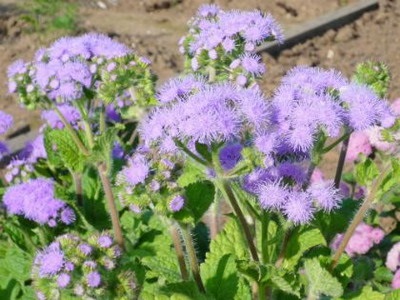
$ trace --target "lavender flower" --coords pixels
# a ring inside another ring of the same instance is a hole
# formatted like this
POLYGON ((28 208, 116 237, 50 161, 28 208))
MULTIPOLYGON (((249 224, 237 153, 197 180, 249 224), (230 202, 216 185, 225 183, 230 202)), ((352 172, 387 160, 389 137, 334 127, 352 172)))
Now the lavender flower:
POLYGON ((40 277, 45 277, 54 275, 61 271, 64 265, 64 253, 60 249, 60 245, 57 243, 50 245, 45 251, 39 252, 35 259, 35 264, 39 269, 39 273, 40 277))
POLYGON ((70 275, 66 273, 63 273, 59 275, 57 279, 57 283, 60 288, 66 288, 69 284, 71 280, 71 279, 70 275))
POLYGON ((128 160, 128 165, 124 167, 121 171, 117 176, 117 183, 119 184, 126 183, 128 186, 133 187, 138 184, 144 182, 148 175, 150 170, 147 162, 144 156, 140 155, 136 155, 128 160))
POLYGON ((233 144, 225 147, 221 150, 219 154, 219 158, 221 165, 224 170, 229 170, 235 167, 237 163, 241 160, 242 156, 241 157, 241 152, 243 148, 241 144, 233 144))
POLYGON ((10 115, 2 111, 0 111, 0 135, 4 134, 5 133, 12 127, 13 123, 13 117, 10 115))
POLYGON ((97 272, 92 272, 87 275, 87 283, 90 287, 95 288, 99 286, 100 286, 101 282, 101 277, 99 273, 97 272))
POLYGON ((68 224, 72 223, 75 219, 75 213, 62 201, 55 198, 54 191, 54 182, 47 179, 32 179, 24 183, 9 187, 4 194, 3 201, 8 213, 12 214, 21 215, 40 224, 47 224, 51 225, 67 210, 69 218, 61 218, 61 222, 68 224))
POLYGON ((316 201, 317 206, 324 210, 324 211, 329 212, 339 207, 340 206, 341 198, 338 192, 334 187, 333 182, 327 181, 318 181, 320 182, 315 182, 311 184, 307 191, 311 194, 312 198, 316 201))
POLYGON ((100 247, 105 248, 109 248, 113 243, 113 241, 111 237, 107 235, 101 235, 98 239, 98 243, 100 247))
POLYGON ((289 192, 285 186, 281 186, 280 181, 276 182, 268 182, 260 184, 257 191, 258 196, 258 200, 260 205, 263 209, 270 209, 272 210, 281 209, 286 202, 289 195, 289 192))
POLYGON ((166 103, 175 100, 180 99, 184 99, 192 93, 193 91, 201 89, 205 83, 205 79, 200 77, 196 77, 191 75, 188 76, 175 78, 168 81, 162 86, 157 94, 157 99, 161 102, 166 103))
POLYGON ((312 200, 310 194, 305 192, 296 192, 294 191, 289 194, 286 202, 283 206, 282 211, 287 217, 291 221, 295 224, 305 224, 310 222, 313 218, 313 214, 315 210, 312 205, 312 200))
POLYGON ((181 210, 183 207, 185 202, 185 198, 180 195, 176 195, 170 202, 169 207, 172 212, 176 212, 181 210))

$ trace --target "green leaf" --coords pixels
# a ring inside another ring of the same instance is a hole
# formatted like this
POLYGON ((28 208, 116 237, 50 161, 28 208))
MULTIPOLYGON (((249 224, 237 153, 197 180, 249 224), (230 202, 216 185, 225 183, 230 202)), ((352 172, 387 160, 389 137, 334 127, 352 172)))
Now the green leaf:
POLYGON ((214 259, 210 260, 206 259, 205 263, 201 265, 201 275, 207 292, 214 296, 216 300, 217 299, 225 300, 226 299, 234 299, 238 289, 239 278, 237 273, 236 264, 232 254, 224 254, 216 263, 214 259))
POLYGON ((355 291, 347 294, 343 297, 339 299, 358 300, 396 300, 399 298, 386 298, 385 295, 373 290, 371 286, 364 286, 361 291, 355 291))
POLYGON ((177 180, 178 185, 183 188, 188 186, 189 185, 206 179, 204 170, 200 167, 192 162, 188 160, 186 164, 184 166, 182 173, 178 179, 177 180))
POLYGON ((214 199, 215 188, 213 184, 209 181, 204 181, 198 182, 188 185, 185 189, 186 203, 186 208, 191 212, 194 217, 196 223, 202 218, 204 214, 208 209, 214 199))
POLYGON ((252 293, 249 285, 244 278, 240 277, 239 279, 238 288, 236 294, 234 298, 236 300, 252 300, 252 293))
POLYGON ((354 171, 354 175, 356 180, 360 185, 365 186, 371 183, 379 174, 379 169, 375 163, 376 162, 372 161, 369 157, 366 160, 357 164, 354 171))
POLYGON ((306 278, 308 279, 308 291, 309 295, 319 296, 323 294, 329 296, 336 297, 340 297, 343 293, 343 288, 339 281, 334 277, 325 269, 321 265, 317 258, 309 259, 305 261, 304 265, 306 278))
POLYGON ((203 294, 199 292, 197 287, 195 283, 192 281, 187 281, 185 282, 179 282, 165 285, 160 288, 159 292, 162 294, 171 297, 168 299, 184 300, 199 299, 199 300, 203 299, 207 299, 207 297, 203 294))
POLYGON ((65 167, 72 169, 73 171, 82 172, 85 164, 85 156, 81 152, 78 147, 75 143, 70 133, 65 129, 63 130, 47 130, 45 133, 45 145, 47 153, 52 158, 49 160, 59 166, 61 160, 65 167))
MULTIPOLYGON (((396 300, 400 299, 400 290, 398 289, 393 291, 388 294, 386 294, 384 298, 375 298, 378 300, 378 299, 381 300, 381 299, 388 300, 396 300)), ((367 300, 371 300, 369 299, 373 300, 370 298, 365 298, 367 300)), ((379 293, 375 292, 373 292, 377 294, 379 293)))
POLYGON ((391 282, 393 278, 393 275, 391 271, 387 268, 383 266, 378 268, 374 271, 374 276, 375 280, 387 282, 391 282))
POLYGON ((318 229, 307 226, 302 227, 298 227, 293 230, 291 237, 287 245, 287 249, 284 256, 284 260, 282 266, 284 268, 290 270, 294 269, 305 252, 313 247, 322 245, 326 246, 326 241, 322 234, 318 229))
POLYGON ((195 146, 196 150, 206 161, 211 162, 212 160, 212 156, 209 150, 209 147, 205 144, 201 144, 203 143, 196 142, 195 146))

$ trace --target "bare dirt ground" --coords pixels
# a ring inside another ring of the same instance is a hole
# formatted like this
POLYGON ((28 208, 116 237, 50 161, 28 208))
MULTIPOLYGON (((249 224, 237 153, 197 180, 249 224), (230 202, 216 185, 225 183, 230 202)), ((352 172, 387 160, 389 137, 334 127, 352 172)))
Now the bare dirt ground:
MULTIPOLYGON (((284 74, 292 67, 299 64, 335 68, 350 77, 357 63, 367 60, 384 61, 389 67, 393 76, 388 99, 400 98, 400 5, 399 0, 381 0, 379 9, 365 14, 356 21, 337 30, 331 30, 322 35, 311 39, 290 49, 284 50, 276 58, 268 54, 262 54, 269 71, 261 82, 266 94, 270 96, 284 74)), ((153 61, 153 69, 162 82, 182 70, 182 60, 178 52, 177 42, 181 36, 185 34, 187 22, 201 4, 212 2, 204 0, 108 0, 98 1, 80 0, 80 26, 82 32, 89 31, 103 32, 127 44, 153 61)), ((34 129, 40 125, 37 114, 20 109, 11 96, 7 95, 6 69, 11 62, 19 58, 30 60, 37 49, 48 44, 45 39, 23 32, 23 24, 19 17, 19 10, 15 4, 20 0, 0 0, 0 108, 14 115, 18 126, 29 124, 34 129)), ((295 26, 350 3, 358 1, 335 0, 220 0, 215 2, 225 9, 258 9, 271 13, 285 29, 295 26)))

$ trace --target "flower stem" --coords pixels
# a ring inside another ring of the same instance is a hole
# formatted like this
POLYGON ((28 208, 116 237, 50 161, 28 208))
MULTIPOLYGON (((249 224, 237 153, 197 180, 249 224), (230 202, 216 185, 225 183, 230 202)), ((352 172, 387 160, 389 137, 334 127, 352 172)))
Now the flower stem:
POLYGON ((346 131, 343 135, 334 142, 323 149, 322 152, 324 154, 328 152, 334 148, 341 142, 350 137, 351 133, 350 131, 346 131))
POLYGON ((115 202, 114 196, 112 190, 111 183, 109 179, 106 165, 103 163, 97 165, 97 167, 103 187, 107 201, 112 223, 115 239, 118 245, 122 248, 124 247, 124 241, 121 226, 119 221, 119 217, 115 202))
POLYGON ((181 228, 182 232, 183 238, 185 242, 186 249, 188 256, 192 274, 200 292, 205 293, 205 288, 202 281, 200 274, 200 270, 193 241, 192 239, 190 227, 189 226, 181 228))
POLYGON ((288 229, 285 233, 282 243, 282 245, 276 261, 275 266, 276 268, 280 268, 282 265, 287 247, 292 233, 290 229, 288 229))
POLYGON ((218 181, 218 186, 225 198, 228 199, 235 213, 238 218, 240 223, 251 254, 253 260, 258 262, 259 260, 258 253, 253 241, 249 226, 242 211, 241 210, 239 205, 230 186, 226 180, 222 179, 218 181))
POLYGON ((85 156, 89 156, 89 152, 79 137, 74 129, 61 112, 56 106, 55 108, 54 108, 57 114, 64 125, 66 129, 67 129, 75 143, 85 156))
POLYGON ((363 219, 368 210, 369 210, 379 188, 385 178, 388 174, 390 170, 391 165, 389 163, 383 170, 373 184, 371 190, 361 206, 357 212, 348 228, 345 233, 343 239, 340 244, 333 257, 332 262, 331 269, 334 269, 337 265, 341 256, 354 232, 357 227, 363 219))
POLYGON ((174 246, 177 256, 182 279, 186 282, 188 280, 189 276, 186 265, 181 236, 176 224, 171 225, 171 234, 174 246))
POLYGON ((181 141, 177 140, 175 140, 176 145, 183 151, 191 158, 198 163, 199 163, 204 166, 206 166, 208 165, 207 161, 206 161, 199 157, 187 148, 181 141))
POLYGON ((82 183, 82 178, 81 174, 74 172, 71 169, 70 171, 74 184, 77 201, 78 206, 82 206, 83 204, 83 200, 82 183))
POLYGON ((337 167, 334 181, 334 185, 336 189, 338 189, 340 184, 342 174, 344 166, 346 156, 348 148, 349 141, 351 133, 349 133, 343 141, 341 149, 337 167))

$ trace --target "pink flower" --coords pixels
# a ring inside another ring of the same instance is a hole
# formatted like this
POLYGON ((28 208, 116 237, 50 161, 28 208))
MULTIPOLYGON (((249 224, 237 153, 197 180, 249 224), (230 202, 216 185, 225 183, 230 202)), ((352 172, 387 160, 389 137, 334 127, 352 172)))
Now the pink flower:
POLYGON ((400 287, 400 269, 398 270, 397 270, 393 278, 391 285, 393 289, 399 289, 400 287))
POLYGON ((400 242, 394 244, 390 251, 388 252, 386 262, 386 267, 393 271, 396 271, 400 264, 400 242))
POLYGON ((356 131, 351 134, 347 153, 346 157, 346 161, 351 162, 357 160, 359 154, 363 154, 367 156, 371 154, 372 152, 372 147, 369 141, 368 137, 365 133, 360 131, 356 131))

